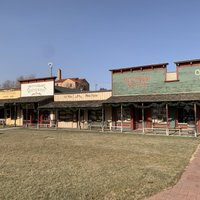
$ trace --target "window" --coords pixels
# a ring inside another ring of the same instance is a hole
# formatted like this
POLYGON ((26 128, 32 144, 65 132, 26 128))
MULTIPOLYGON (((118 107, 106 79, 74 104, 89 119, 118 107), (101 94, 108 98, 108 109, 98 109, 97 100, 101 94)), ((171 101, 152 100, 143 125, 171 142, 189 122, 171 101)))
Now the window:
POLYGON ((91 121, 102 121, 102 110, 89 110, 88 113, 88 119, 91 121))
POLYGON ((42 120, 48 121, 49 119, 50 121, 50 111, 43 111, 42 114, 42 120))
POLYGON ((184 107, 182 107, 178 109, 178 122, 181 123, 189 123, 194 122, 194 109, 193 111, 192 107, 186 106, 184 107))
POLYGON ((166 118, 166 109, 165 107, 161 107, 157 106, 157 107, 152 108, 152 118, 155 124, 156 123, 165 123, 167 121, 166 118))
POLYGON ((29 109, 24 109, 23 112, 23 119, 26 120, 30 120, 31 112, 31 110, 29 109))
MULTIPOLYGON (((130 112, 130 108, 123 108, 122 111, 122 117, 123 121, 130 121, 131 117, 130 112)), ((118 120, 121 120, 121 108, 118 108, 117 111, 117 116, 118 120)))
POLYGON ((62 110, 58 112, 58 117, 59 121, 62 121, 69 122, 73 121, 73 112, 69 110, 62 110))

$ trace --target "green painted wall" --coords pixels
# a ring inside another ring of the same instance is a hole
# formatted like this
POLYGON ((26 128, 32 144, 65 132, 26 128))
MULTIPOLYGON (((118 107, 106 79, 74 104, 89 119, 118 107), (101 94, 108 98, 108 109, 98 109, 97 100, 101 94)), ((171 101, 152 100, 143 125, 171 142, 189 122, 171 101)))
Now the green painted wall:
POLYGON ((165 68, 161 69, 156 69, 140 71, 126 72, 113 74, 113 95, 119 95, 124 96, 122 95, 144 94, 157 94, 166 93, 185 92, 200 91, 200 65, 198 66, 186 67, 182 67, 178 68, 178 77, 179 81, 173 82, 165 82, 165 68))

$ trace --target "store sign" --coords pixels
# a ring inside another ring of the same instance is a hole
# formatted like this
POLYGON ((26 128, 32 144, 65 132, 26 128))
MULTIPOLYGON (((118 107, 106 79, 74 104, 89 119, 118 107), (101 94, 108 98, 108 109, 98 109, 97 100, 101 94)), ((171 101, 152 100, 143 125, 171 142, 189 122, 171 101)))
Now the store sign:
POLYGON ((105 91, 103 92, 84 93, 72 94, 56 95, 54 96, 54 100, 57 101, 83 101, 100 100, 104 100, 110 97, 111 95, 111 91, 105 91))
POLYGON ((4 90, 0 91, 0 99, 11 99, 20 97, 20 90, 13 91, 8 89, 9 90, 4 90))
POLYGON ((25 83, 21 84, 21 97, 36 96, 44 96, 53 95, 54 93, 54 83, 53 81, 49 81, 47 82, 30 83, 25 83))
POLYGON ((130 88, 139 87, 147 87, 151 79, 152 78, 148 75, 139 75, 135 76, 136 75, 132 76, 125 76, 123 79, 124 83, 130 88))

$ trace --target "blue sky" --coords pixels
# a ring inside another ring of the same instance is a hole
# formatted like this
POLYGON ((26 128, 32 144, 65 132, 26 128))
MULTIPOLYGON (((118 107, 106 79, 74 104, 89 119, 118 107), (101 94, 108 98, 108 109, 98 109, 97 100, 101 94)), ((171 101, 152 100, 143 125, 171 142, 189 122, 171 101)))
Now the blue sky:
POLYGON ((50 75, 50 71, 48 65, 49 61, 53 63, 53 74, 57 75, 58 68, 62 68, 62 74, 63 78, 72 77, 86 78, 89 82, 92 90, 102 87, 111 89, 111 74, 109 69, 158 63, 169 62, 169 70, 173 69, 175 61, 200 58, 200 0, 0 0, 0 83, 6 80, 14 80, 21 75, 27 76, 33 74, 37 77, 45 77, 50 75))

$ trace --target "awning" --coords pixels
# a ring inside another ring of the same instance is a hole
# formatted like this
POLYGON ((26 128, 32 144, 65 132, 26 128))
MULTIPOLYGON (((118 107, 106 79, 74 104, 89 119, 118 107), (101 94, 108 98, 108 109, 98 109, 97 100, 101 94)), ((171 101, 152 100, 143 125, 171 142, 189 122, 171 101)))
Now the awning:
POLYGON ((5 104, 12 104, 16 102, 19 98, 15 99, 1 99, 0 102, 0 107, 4 107, 5 104))
POLYGON ((53 100, 53 96, 32 96, 30 97, 21 97, 16 100, 15 103, 19 103, 17 104, 22 103, 38 103, 46 101, 53 100))
POLYGON ((57 102, 52 102, 48 104, 38 107, 41 108, 52 108, 50 109, 57 108, 97 108, 102 107, 102 103, 105 101, 61 101, 57 102))
POLYGON ((161 94, 145 95, 141 95, 123 96, 113 96, 109 98, 104 102, 105 104, 118 103, 134 103, 157 102, 172 102, 189 101, 200 101, 200 93, 178 93, 174 94, 161 94))
POLYGON ((48 103, 52 101, 53 101, 53 96, 34 96, 32 97, 22 97, 14 99, 1 99, 0 102, 0 107, 4 107, 6 105, 11 104, 15 104, 30 103, 48 103))

